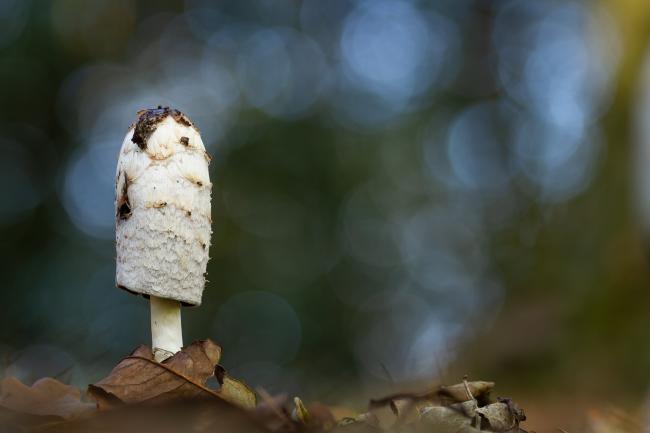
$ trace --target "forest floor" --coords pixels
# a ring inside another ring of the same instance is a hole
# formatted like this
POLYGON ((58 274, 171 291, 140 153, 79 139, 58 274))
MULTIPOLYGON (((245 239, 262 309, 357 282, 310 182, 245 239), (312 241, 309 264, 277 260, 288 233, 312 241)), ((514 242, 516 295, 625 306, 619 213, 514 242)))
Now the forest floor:
POLYGON ((494 397, 495 383, 461 378, 456 384, 394 394, 370 399, 367 410, 355 412, 346 408, 332 407, 316 402, 303 402, 300 398, 283 395, 270 395, 262 389, 252 390, 244 383, 230 376, 220 364, 221 348, 209 339, 194 343, 162 362, 156 362, 150 348, 141 346, 117 364, 108 376, 83 391, 49 378, 42 378, 29 387, 12 377, 5 377, 0 383, 0 433, 55 432, 103 433, 136 432, 174 433, 179 432, 264 432, 273 433, 296 432, 400 432, 473 433, 485 432, 506 433, 551 432, 570 433, 642 433, 642 422, 625 411, 610 405, 598 405, 583 399, 540 399, 533 396, 523 396, 520 400, 532 405, 525 410, 512 398, 494 397), (558 426, 558 420, 575 419, 570 426, 558 426))

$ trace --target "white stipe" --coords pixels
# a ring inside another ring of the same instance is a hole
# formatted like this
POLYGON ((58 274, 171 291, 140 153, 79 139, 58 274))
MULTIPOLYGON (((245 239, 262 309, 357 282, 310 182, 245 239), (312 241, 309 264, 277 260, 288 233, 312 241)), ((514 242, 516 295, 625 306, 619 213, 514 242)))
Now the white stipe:
POLYGON ((180 351, 183 345, 181 318, 181 305, 178 301, 150 296, 151 318, 152 349, 156 361, 161 362, 180 351))

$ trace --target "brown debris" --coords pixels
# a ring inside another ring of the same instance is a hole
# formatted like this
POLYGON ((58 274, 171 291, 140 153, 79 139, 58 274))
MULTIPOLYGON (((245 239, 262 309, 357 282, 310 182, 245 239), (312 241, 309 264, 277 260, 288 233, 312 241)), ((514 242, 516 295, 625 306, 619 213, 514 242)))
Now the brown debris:
MULTIPOLYGON (((167 107, 158 106, 157 108, 143 110, 137 111, 138 119, 135 125, 132 141, 140 147, 140 149, 145 150, 147 141, 156 129, 159 123, 169 116, 172 116, 175 121, 181 124, 189 127, 193 127, 198 130, 192 123, 187 116, 178 110, 167 107)), ((189 139, 186 140, 189 144, 189 139)), ((181 142, 185 144, 182 139, 181 142)))
POLYGON ((131 215, 131 208, 127 198, 127 199, 122 202, 123 203, 119 205, 118 210, 118 218, 122 220, 124 220, 128 219, 131 215))
POLYGON ((124 220, 128 219, 131 215, 131 208, 130 203, 128 197, 128 189, 130 185, 130 180, 122 170, 118 175, 118 183, 120 178, 124 176, 124 181, 122 189, 118 195, 117 200, 117 216, 118 220, 124 220))

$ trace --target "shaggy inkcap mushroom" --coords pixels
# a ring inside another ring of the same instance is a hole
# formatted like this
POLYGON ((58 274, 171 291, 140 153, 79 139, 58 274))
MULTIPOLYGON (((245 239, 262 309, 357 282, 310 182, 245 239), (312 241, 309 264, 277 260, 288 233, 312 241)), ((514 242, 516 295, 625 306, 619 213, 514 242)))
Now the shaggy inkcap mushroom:
POLYGON ((147 297, 151 300, 153 349, 158 349, 157 359, 161 359, 179 350, 182 345, 180 322, 180 305, 200 305, 204 287, 211 232, 211 186, 208 168, 210 158, 206 151, 198 130, 183 112, 166 107, 139 111, 137 121, 129 130, 124 140, 118 159, 116 189, 116 245, 117 253, 116 282, 118 287, 147 297))

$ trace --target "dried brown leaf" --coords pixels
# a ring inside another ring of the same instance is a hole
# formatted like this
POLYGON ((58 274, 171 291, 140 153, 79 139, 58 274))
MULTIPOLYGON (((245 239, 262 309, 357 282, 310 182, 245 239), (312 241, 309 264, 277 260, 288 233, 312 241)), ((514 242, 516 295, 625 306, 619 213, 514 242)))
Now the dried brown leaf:
POLYGON ((228 375, 223 367, 219 365, 214 368, 215 375, 220 385, 220 389, 216 392, 226 400, 245 409, 252 409, 256 407, 257 401, 255 393, 243 382, 233 378, 228 375))
POLYGON ((395 401, 404 400, 409 400, 419 402, 434 402, 446 405, 465 402, 474 398, 481 405, 489 404, 489 395, 494 386, 494 382, 478 381, 467 382, 467 387, 464 382, 449 386, 441 386, 435 389, 421 393, 397 393, 378 399, 374 399, 370 400, 370 409, 375 408, 382 407, 387 405, 395 409, 395 401), (467 389, 472 393, 471 397, 467 394, 467 389))
POLYGON ((472 381, 467 383, 467 387, 466 389, 465 383, 460 383, 449 386, 441 386, 436 392, 437 396, 443 398, 447 398, 455 402, 461 403, 470 400, 471 398, 467 393, 467 389, 468 388, 472 395, 472 397, 480 403, 487 400, 491 391, 494 387, 494 382, 482 381, 472 381))
POLYGON ((244 383, 229 376, 225 376, 218 394, 222 396, 226 400, 245 409, 254 409, 256 406, 257 400, 254 392, 244 383))
POLYGON ((89 386, 88 391, 90 397, 97 401, 100 409, 104 409, 114 407, 123 403, 131 404, 138 403, 160 403, 174 400, 203 397, 212 398, 222 398, 217 393, 205 386, 206 380, 214 374, 214 369, 220 358, 221 351, 220 347, 210 340, 203 340, 192 344, 161 363, 156 362, 150 349, 144 346, 140 346, 128 357, 122 360, 112 371, 109 376, 94 384, 89 386))
POLYGON ((434 431, 438 433, 477 433, 481 431, 471 425, 472 419, 468 417, 459 411, 445 406, 433 406, 422 409, 419 423, 415 424, 417 432, 427 432, 434 431))
POLYGON ((82 402, 80 391, 72 386, 66 385, 52 378, 42 378, 35 382, 31 387, 24 384, 14 377, 7 377, 0 382, 0 407, 19 413, 43 416, 55 416, 64 419, 71 419, 95 411, 97 406, 93 403, 82 402))
POLYGON ((498 402, 483 407, 477 408, 476 412, 487 422, 486 429, 495 432, 503 432, 508 431, 514 428, 518 425, 518 421, 506 403, 498 402))

